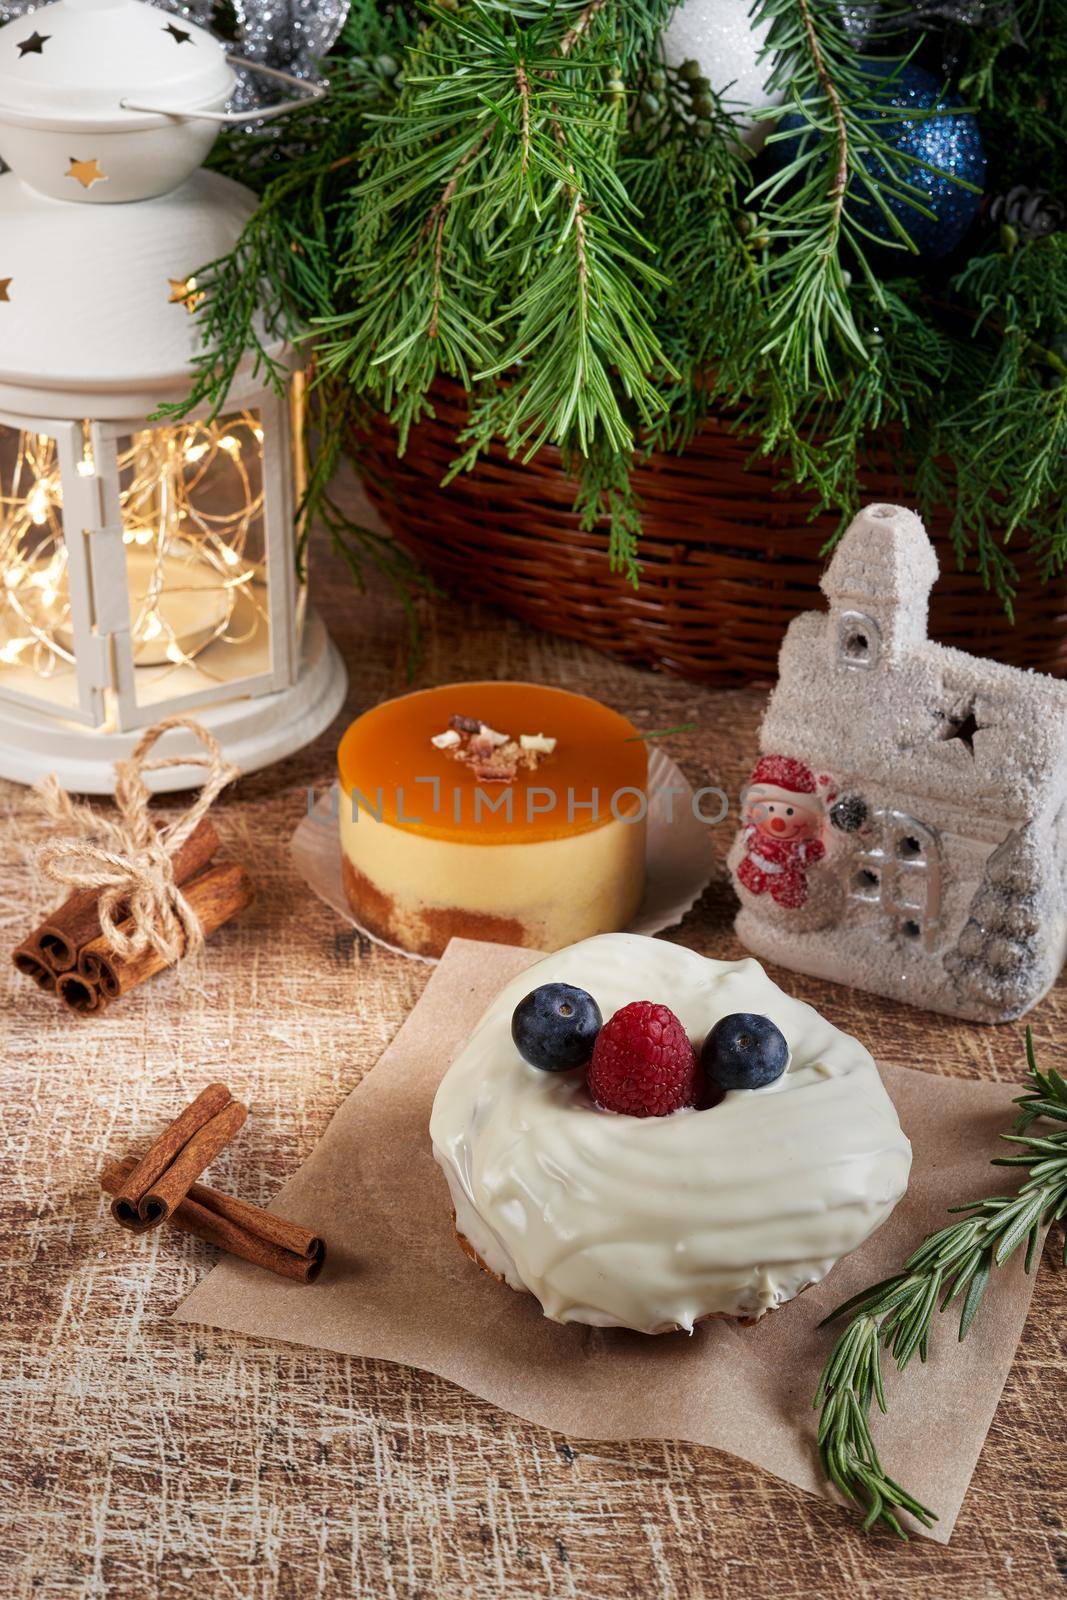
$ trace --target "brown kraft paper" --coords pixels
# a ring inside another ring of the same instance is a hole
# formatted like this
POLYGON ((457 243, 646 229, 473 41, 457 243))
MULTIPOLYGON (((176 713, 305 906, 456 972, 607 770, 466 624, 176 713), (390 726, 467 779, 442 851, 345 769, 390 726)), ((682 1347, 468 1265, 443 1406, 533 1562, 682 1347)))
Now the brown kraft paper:
MULTIPOLYGON (((238 1259, 220 1263, 176 1311, 176 1319, 423 1368, 514 1414, 578 1440, 665 1438, 692 1441, 743 1458, 810 1492, 837 1498, 822 1478, 815 1448, 816 1416, 810 1405, 836 1330, 817 1326, 833 1306, 894 1271, 927 1232, 946 1223, 948 1206, 1002 1191, 1012 1178, 989 1163, 1013 1115, 1010 1086, 935 1076, 890 1063, 878 1063, 915 1153, 909 1192, 883 1227, 818 1285, 750 1328, 725 1319, 705 1322, 692 1334, 650 1336, 549 1322, 534 1299, 492 1281, 460 1251, 453 1232, 447 1186, 431 1154, 428 1124, 433 1095, 444 1071, 499 988, 538 957, 530 951, 454 939, 391 1045, 339 1108, 322 1140, 270 1208, 326 1237, 329 1255, 320 1279, 310 1287, 282 1281, 238 1259)), ((947 1543, 1012 1363, 1031 1297, 1032 1280, 1021 1271, 1021 1253, 993 1279, 972 1332, 961 1345, 952 1308, 936 1321, 926 1368, 915 1361, 902 1377, 884 1360, 890 1412, 871 1421, 887 1472, 940 1515, 928 1537, 947 1543)), ((729 1472, 729 1461, 708 1458, 708 1472, 729 1472)))

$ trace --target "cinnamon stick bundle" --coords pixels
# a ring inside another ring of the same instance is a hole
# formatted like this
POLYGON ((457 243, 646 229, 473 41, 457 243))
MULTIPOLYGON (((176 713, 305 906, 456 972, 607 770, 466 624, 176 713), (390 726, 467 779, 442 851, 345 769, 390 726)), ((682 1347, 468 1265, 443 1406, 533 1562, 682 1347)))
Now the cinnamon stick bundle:
POLYGON ((225 1084, 210 1084, 159 1136, 142 1159, 133 1165, 110 1205, 113 1218, 122 1226, 139 1233, 168 1220, 195 1180, 215 1156, 228 1144, 247 1118, 247 1107, 234 1100, 225 1084))
POLYGON ((226 761, 216 738, 193 718, 181 714, 165 718, 142 732, 129 757, 115 763, 114 792, 117 816, 106 823, 83 803, 74 803, 53 774, 37 786, 43 809, 57 827, 57 835, 38 846, 37 861, 45 875, 64 885, 81 885, 12 953, 16 968, 43 988, 55 992, 67 1009, 80 1014, 98 1012, 114 999, 184 956, 252 900, 252 883, 239 866, 210 866, 220 841, 207 812, 224 787, 238 775, 238 767, 226 761), (149 808, 153 789, 146 775, 191 764, 204 767, 206 776, 198 795, 181 818, 166 828, 155 821, 149 808), (154 746, 172 729, 199 740, 205 753, 151 756, 154 746), (114 952, 136 948, 140 953, 126 958, 114 952), (171 847, 189 829, 183 844, 171 847))
MULTIPOLYGON (((197 1236, 231 1254, 296 1282, 312 1283, 319 1274, 325 1261, 325 1242, 309 1230, 200 1183, 193 1183, 167 1219, 171 1225, 197 1236)), ((138 1163, 131 1157, 107 1167, 100 1180, 107 1193, 118 1196, 138 1163)))
MULTIPOLYGON (((126 958, 116 955, 102 934, 82 947, 78 955, 76 970, 59 976, 58 994, 68 1008, 81 1014, 89 1013, 125 994, 165 968, 168 964, 151 944, 134 956, 126 958)), ((184 897, 200 922, 205 938, 249 905, 254 896, 252 881, 242 865, 229 863, 209 867, 182 884, 184 897)), ((119 929, 125 933, 131 931, 132 923, 122 923, 119 929)))
MULTIPOLYGON (((72 893, 29 937, 25 945, 42 965, 57 975, 74 968, 80 949, 102 935, 98 912, 100 889, 81 889, 72 893)), ((180 887, 206 867, 219 847, 219 837, 211 819, 204 817, 173 857, 175 883, 180 887)))

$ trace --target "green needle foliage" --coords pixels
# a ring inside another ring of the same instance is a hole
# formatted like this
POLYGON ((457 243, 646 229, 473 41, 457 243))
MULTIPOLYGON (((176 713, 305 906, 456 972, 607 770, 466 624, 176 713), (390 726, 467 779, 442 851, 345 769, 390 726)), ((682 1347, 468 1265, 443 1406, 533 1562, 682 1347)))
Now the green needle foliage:
MULTIPOLYGON (((262 197, 233 254, 200 270, 203 345, 188 403, 219 408, 242 361, 281 381, 270 351, 279 337, 303 340, 314 363, 314 431, 327 465, 352 446, 357 425, 386 414, 405 449, 412 426, 433 411, 435 382, 457 378, 469 394, 469 418, 457 438, 452 473, 469 470, 494 439, 523 461, 554 445, 577 482, 576 509, 585 528, 608 528, 612 565, 638 581, 641 512, 630 483, 632 465, 651 449, 683 449, 715 406, 812 497, 814 508, 853 512, 873 463, 891 451, 912 474, 923 510, 949 509, 956 548, 1010 604, 1019 576, 1008 550, 1032 546, 1046 578, 1061 570, 1067 551, 1064 432, 1067 276, 1064 235, 1030 239, 1009 228, 976 227, 972 256, 956 272, 925 268, 912 249, 906 219, 926 215, 922 164, 891 147, 893 65, 869 72, 844 31, 838 0, 758 0, 771 85, 786 96, 781 111, 755 113, 771 124, 766 151, 755 161, 738 139, 737 108, 715 97, 696 63, 668 66, 660 39, 675 0, 355 0, 341 41, 328 62, 331 98, 257 134, 229 134, 214 159, 262 197)), ((1067 0, 1043 0, 1019 10, 1021 33, 973 31, 960 79, 980 112, 995 181, 1067 188, 1061 108, 1067 0)), ((882 0, 874 54, 899 63, 919 37, 899 30, 911 0, 882 0)), ((365 554, 404 576, 395 554, 332 518, 356 570, 365 554)), ((316 472, 305 513, 324 506, 327 475, 316 472)))
POLYGON ((1015 1102, 1022 1108, 1015 1133, 1001 1136, 1021 1148, 1019 1153, 994 1159, 993 1165, 1019 1167, 1027 1174, 1018 1192, 951 1208, 963 1217, 928 1236, 896 1275, 859 1293, 834 1311, 826 1321, 849 1319, 825 1366, 814 1404, 821 1412, 818 1443, 825 1475, 864 1512, 865 1530, 881 1522, 906 1539, 896 1512, 903 1510, 927 1527, 937 1518, 886 1474, 868 1424, 873 1400, 884 1414, 888 1410, 881 1372, 881 1351, 886 1350, 902 1372, 916 1353, 925 1362, 935 1315, 954 1303, 960 1306, 958 1337, 962 1341, 972 1327, 991 1276, 1025 1244, 1025 1269, 1028 1273, 1036 1260, 1043 1228, 1067 1216, 1067 1081, 1053 1069, 1044 1074, 1038 1069, 1029 1027, 1026 1042, 1030 1088, 1015 1102), (1050 1121, 1054 1129, 1043 1135, 1030 1131, 1036 1121, 1050 1121))

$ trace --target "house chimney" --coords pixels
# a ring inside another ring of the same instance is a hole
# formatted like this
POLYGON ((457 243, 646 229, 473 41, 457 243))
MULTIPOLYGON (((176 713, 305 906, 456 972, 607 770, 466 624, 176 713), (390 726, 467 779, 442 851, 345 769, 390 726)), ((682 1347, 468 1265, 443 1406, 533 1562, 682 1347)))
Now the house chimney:
POLYGON ((883 661, 897 661, 911 647, 926 640, 929 592, 938 575, 937 557, 918 515, 905 507, 875 503, 863 509, 851 522, 820 582, 829 602, 831 617, 830 637, 836 661, 856 670, 874 670, 883 661))

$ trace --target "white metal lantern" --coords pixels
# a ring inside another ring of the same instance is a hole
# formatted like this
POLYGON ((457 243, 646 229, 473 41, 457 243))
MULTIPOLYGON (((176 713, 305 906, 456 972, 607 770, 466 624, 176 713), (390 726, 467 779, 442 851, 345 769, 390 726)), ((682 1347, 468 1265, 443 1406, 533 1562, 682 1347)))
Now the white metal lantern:
MULTIPOLYGON (((163 425, 148 420, 158 405, 184 396, 199 343, 195 270, 231 249, 257 201, 242 185, 200 169, 235 79, 222 47, 205 30, 134 0, 57 0, 0 28, 0 155, 12 170, 0 177, 0 775, 30 782, 53 770, 70 789, 100 793, 113 787, 113 761, 128 754, 142 726, 179 711, 193 711, 244 771, 275 761, 317 736, 339 710, 346 689, 343 665, 316 614, 307 609, 295 557, 294 512, 302 488, 303 380, 292 353, 280 341, 270 353, 292 373, 286 397, 245 370, 237 376, 220 418, 197 414, 163 425)), ((203 774, 179 767, 155 775, 160 787, 182 788, 203 774)))

